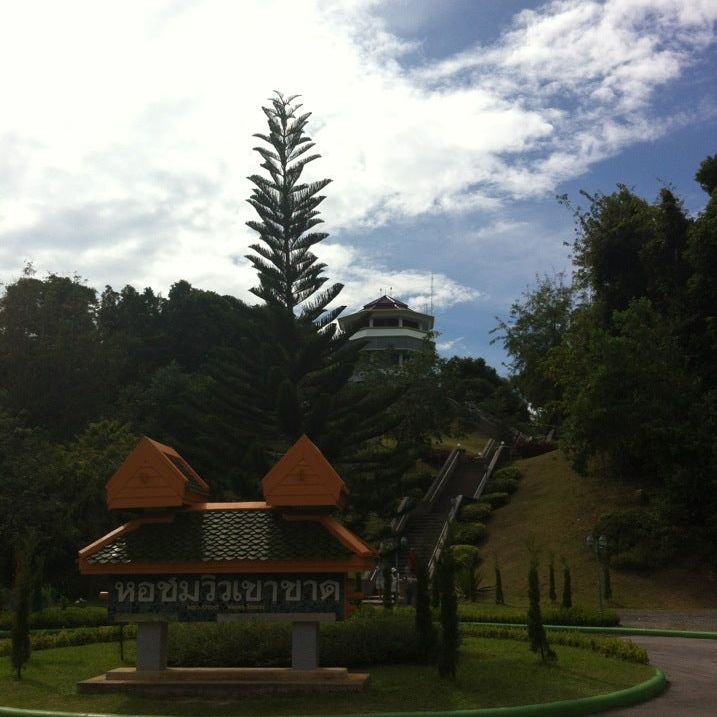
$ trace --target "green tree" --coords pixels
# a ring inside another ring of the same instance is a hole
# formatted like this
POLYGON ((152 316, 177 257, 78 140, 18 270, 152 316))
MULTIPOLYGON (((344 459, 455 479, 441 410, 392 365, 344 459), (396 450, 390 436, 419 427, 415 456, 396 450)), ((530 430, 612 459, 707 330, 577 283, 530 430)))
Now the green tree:
POLYGON ((498 325, 491 332, 497 334, 492 342, 501 341, 511 360, 509 367, 512 380, 522 396, 536 409, 541 409, 545 420, 553 422, 559 419, 555 408, 556 402, 562 397, 560 387, 549 367, 550 352, 561 344, 571 323, 572 313, 577 300, 575 287, 566 283, 563 273, 552 277, 546 276, 539 278, 536 288, 524 291, 522 299, 513 303, 508 320, 498 319, 498 325))
POLYGON ((430 603, 428 570, 425 559, 419 559, 416 568, 416 605, 415 624, 419 647, 423 660, 430 661, 434 658, 434 652, 437 638, 430 603))
POLYGON ((0 384, 4 389, 1 398, 5 410, 12 414, 27 412, 32 424, 42 426, 54 439, 63 440, 72 436, 107 403, 107 394, 101 359, 102 353, 95 322, 97 299, 95 290, 83 284, 80 279, 51 275, 44 280, 36 279, 28 268, 24 276, 7 287, 0 301, 0 384))
MULTIPOLYGON (((251 291, 265 303, 252 310, 249 327, 238 348, 224 353, 209 372, 214 382, 214 400, 233 440, 251 448, 252 460, 244 463, 248 471, 260 463, 270 463, 304 432, 310 437, 347 480, 352 491, 352 512, 365 517, 376 505, 382 514, 393 506, 385 497, 408 459, 380 442, 395 421, 387 409, 396 396, 381 394, 351 378, 362 343, 349 341, 350 336, 338 332, 335 320, 344 307, 332 305, 343 286, 337 282, 326 286, 325 265, 319 262, 311 249, 329 235, 315 230, 322 221, 318 211, 328 179, 303 183, 302 173, 319 155, 310 151, 315 146, 305 132, 310 113, 300 113, 296 98, 277 94, 265 109, 269 132, 256 135, 264 144, 255 148, 262 159, 263 174, 252 174, 253 193, 249 200, 259 218, 247 223, 260 237, 248 258, 258 273, 259 284, 251 291)), ((243 475, 245 483, 257 482, 261 475, 243 475)))
POLYGON ((561 604, 562 609, 568 609, 572 608, 572 596, 571 573, 569 566, 566 564, 563 571, 563 586, 561 604))
POLYGON ((495 576, 495 602, 498 606, 504 604, 504 597, 502 583, 502 578, 500 568, 496 560, 494 568, 495 576))
POLYGON ((438 669, 441 677, 455 679, 458 660, 458 650, 460 641, 456 591, 455 584, 455 564, 450 546, 446 546, 443 551, 438 576, 440 587, 440 608, 441 636, 438 659, 438 669))
POLYGON ((671 457, 678 437, 685 437, 687 425, 674 423, 676 415, 684 416, 690 397, 689 381, 684 371, 681 352, 668 327, 646 298, 633 301, 624 311, 615 312, 612 317, 613 328, 607 328, 598 320, 592 308, 587 307, 576 314, 566 341, 551 354, 554 375, 561 386, 567 416, 563 425, 564 442, 578 470, 584 472, 589 469, 591 459, 598 458, 611 474, 622 479, 659 479, 673 465, 671 457))
POLYGON ((14 606, 11 633, 11 663, 17 679, 21 679, 24 666, 29 661, 31 652, 29 618, 33 585, 33 565, 35 553, 35 537, 27 533, 22 542, 22 547, 18 547, 16 554, 16 567, 13 591, 14 606))
POLYGON ((557 599, 556 589, 555 574, 554 556, 551 552, 549 562, 549 598, 551 602, 555 603, 557 599))
POLYGON ((540 595, 537 560, 534 556, 531 560, 528 579, 528 587, 529 605, 527 617, 527 625, 530 648, 533 652, 539 652, 543 662, 551 662, 556 660, 556 656, 553 650, 549 646, 542 621, 542 617, 540 607, 540 595))

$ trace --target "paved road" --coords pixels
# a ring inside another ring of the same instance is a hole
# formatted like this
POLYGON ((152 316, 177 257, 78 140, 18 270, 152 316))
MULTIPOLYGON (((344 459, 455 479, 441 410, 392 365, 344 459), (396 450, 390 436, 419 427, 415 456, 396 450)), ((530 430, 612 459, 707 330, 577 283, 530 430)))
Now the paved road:
POLYGON ((610 717, 626 716, 675 717, 715 717, 717 713, 717 640, 709 640, 685 638, 672 638, 645 636, 632 636, 630 640, 648 650, 651 663, 664 672, 670 684, 662 696, 641 705, 629 708, 613 710, 606 713, 610 717))

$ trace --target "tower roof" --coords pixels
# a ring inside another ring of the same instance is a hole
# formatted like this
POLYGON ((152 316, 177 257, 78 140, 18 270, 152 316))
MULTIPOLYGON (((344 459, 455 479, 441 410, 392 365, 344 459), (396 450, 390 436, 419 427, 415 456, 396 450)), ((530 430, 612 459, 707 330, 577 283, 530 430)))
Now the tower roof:
POLYGON ((384 295, 379 298, 365 305, 362 309, 407 309, 409 308, 407 304, 387 295, 384 295))

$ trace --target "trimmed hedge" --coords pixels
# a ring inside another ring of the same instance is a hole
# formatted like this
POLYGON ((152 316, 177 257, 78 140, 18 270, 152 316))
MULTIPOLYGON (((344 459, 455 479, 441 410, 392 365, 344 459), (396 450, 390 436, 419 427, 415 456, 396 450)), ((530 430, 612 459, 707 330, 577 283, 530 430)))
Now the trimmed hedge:
POLYGON ((558 447, 557 443, 550 441, 531 441, 517 440, 513 446, 513 452, 521 458, 528 458, 533 457, 556 450, 558 447))
POLYGON ((495 479, 508 479, 518 481, 522 480, 523 476, 522 471, 518 467, 514 466, 507 466, 509 467, 502 468, 494 472, 492 478, 495 479))
POLYGON ((510 494, 503 492, 497 492, 482 495, 481 500, 489 503, 494 510, 505 505, 509 503, 510 499, 510 494))
POLYGON ((494 477, 487 484, 486 489, 491 493, 505 493, 512 494, 516 492, 519 486, 519 481, 508 478, 500 478, 494 477))
MULTIPOLYGON (((51 634, 31 634, 31 649, 35 651, 98 643, 119 641, 120 630, 119 626, 99 626, 101 627, 80 628, 70 629, 51 634)), ((0 643, 0 657, 9 655, 11 650, 11 639, 2 639, 0 643)), ((127 625, 124 629, 124 638, 129 639, 136 637, 136 625, 127 625)))
MULTIPOLYGON (((291 644, 291 626, 286 623, 270 623, 258 622, 170 624, 168 647, 169 665, 176 666, 219 667, 290 666, 291 644)), ((420 662, 421 658, 415 631, 415 612, 409 609, 397 609, 392 612, 377 611, 370 608, 359 611, 347 621, 320 625, 319 636, 321 665, 343 664, 349 667, 376 664, 420 662)))
POLYGON ((487 535, 487 529, 484 524, 476 522, 477 523, 465 523, 457 525, 454 532, 454 541, 458 544, 476 546, 481 544, 485 539, 487 535))
POLYGON ((458 518, 459 522, 484 522, 490 517, 492 510, 490 503, 484 502, 477 502, 479 503, 464 504, 461 506, 458 518))
MULTIPOLYGON (((613 627, 619 625, 619 617, 616 612, 609 610, 590 610, 578 606, 567 609, 547 607, 541 610, 544 624, 571 626, 602 627, 613 627)), ((485 607, 461 602, 459 606, 459 619, 464 622, 511 623, 526 624, 527 610, 521 609, 496 609, 490 605, 485 607)))
MULTIPOLYGON (((31 613, 29 621, 30 629, 45 629, 91 627, 104 626, 107 622, 107 607, 70 607, 64 608, 54 607, 31 613)), ((12 611, 2 611, 0 615, 0 630, 10 630, 12 625, 12 611)))
MULTIPOLYGON (((592 650, 604 656, 642 664, 646 664, 650 661, 647 651, 628 640, 608 637, 589 635, 575 632, 553 631, 549 631, 551 645, 560 645, 592 650)), ((494 639, 509 639, 521 641, 527 641, 527 628, 472 625, 461 625, 461 634, 470 637, 478 637, 494 639)))

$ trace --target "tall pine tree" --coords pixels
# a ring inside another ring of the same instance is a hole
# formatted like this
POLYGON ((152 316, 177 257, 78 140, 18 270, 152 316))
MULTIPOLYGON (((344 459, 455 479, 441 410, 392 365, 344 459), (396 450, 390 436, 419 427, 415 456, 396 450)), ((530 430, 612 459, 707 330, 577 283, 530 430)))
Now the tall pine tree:
MULTIPOLYGON (((277 92, 264 109, 269 131, 256 135, 263 144, 254 148, 261 157, 262 173, 249 177, 253 187, 249 201, 259 218, 246 223, 259 235, 247 257, 258 273, 259 283, 251 291, 264 302, 253 309, 249 329, 236 349, 227 351, 210 370, 215 386, 216 413, 237 444, 248 447, 241 490, 261 477, 262 468, 270 464, 303 433, 307 434, 336 465, 352 486, 352 509, 365 515, 380 494, 374 487, 390 488, 396 476, 390 470, 400 462, 397 451, 389 458, 379 442, 396 420, 386 408, 398 397, 397 392, 372 390, 370 386, 350 381, 361 345, 338 331, 335 320, 344 307, 332 305, 343 287, 341 283, 327 283, 323 265, 312 250, 329 235, 316 229, 322 222, 318 209, 325 197, 321 192, 331 180, 303 181, 304 168, 319 157, 305 131, 311 113, 302 113, 296 96, 287 97, 277 92)), ((383 495, 381 508, 390 508, 391 499, 383 495)))

